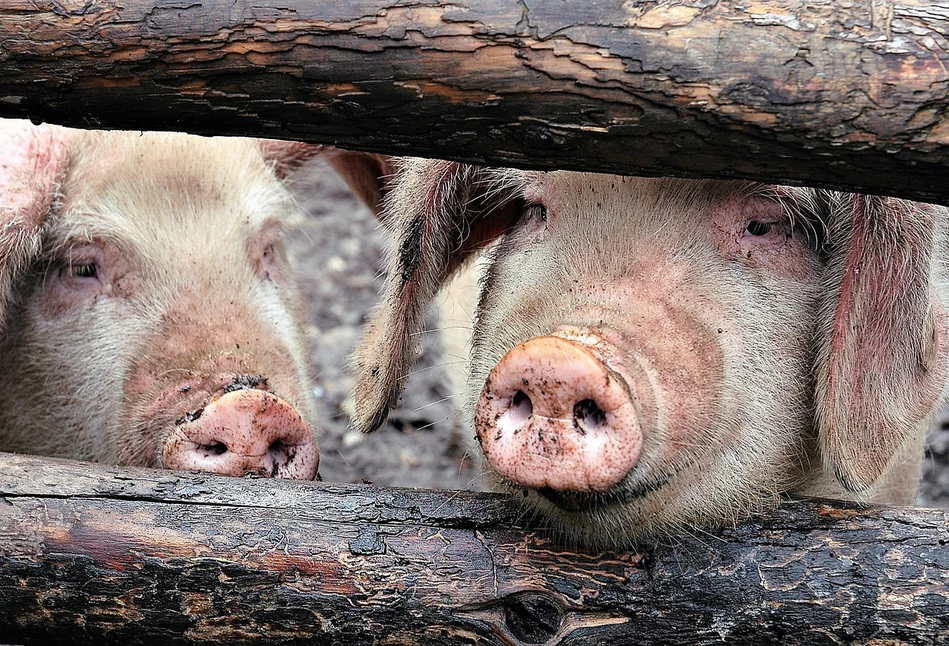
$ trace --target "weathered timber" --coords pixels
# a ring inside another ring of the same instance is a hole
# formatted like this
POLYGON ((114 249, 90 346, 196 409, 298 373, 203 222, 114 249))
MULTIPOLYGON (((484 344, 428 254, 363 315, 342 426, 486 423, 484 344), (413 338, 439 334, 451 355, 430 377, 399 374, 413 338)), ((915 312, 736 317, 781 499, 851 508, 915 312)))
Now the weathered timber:
POLYGON ((759 520, 714 534, 703 534, 629 552, 590 553, 557 546, 544 531, 529 526, 514 501, 501 495, 242 479, 141 469, 119 468, 0 454, 0 643, 179 644, 369 644, 720 644, 942 643, 949 638, 949 522, 945 511, 911 508, 867 508, 825 501, 793 501, 759 520))
POLYGON ((858 189, 949 203, 949 0, 751 0, 739 3, 702 0, 559 2, 540 0, 360 0, 239 0, 200 2, 165 0, 11 0, 0 5, 0 114, 82 127, 177 129, 206 134, 239 134, 308 140, 386 153, 413 154, 497 165, 750 179, 858 189))

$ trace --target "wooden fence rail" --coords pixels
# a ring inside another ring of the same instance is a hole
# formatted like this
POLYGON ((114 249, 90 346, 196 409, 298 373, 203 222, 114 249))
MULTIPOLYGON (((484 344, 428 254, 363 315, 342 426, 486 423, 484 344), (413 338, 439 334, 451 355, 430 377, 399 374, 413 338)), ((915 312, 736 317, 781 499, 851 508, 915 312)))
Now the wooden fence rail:
POLYGON ((623 644, 734 644, 943 643, 949 634, 949 519, 946 512, 919 508, 863 508, 824 501, 792 501, 765 518, 717 533, 684 537, 637 551, 592 553, 558 546, 544 531, 529 526, 514 501, 502 495, 244 479, 141 469, 115 468, 0 453, 0 643, 177 644, 623 644))
POLYGON ((734 177, 832 187, 847 187, 949 203, 949 0, 751 0, 739 3, 698 0, 559 2, 540 0, 333 0, 235 0, 231 1, 127 0, 12 0, 0 4, 0 116, 18 116, 81 127, 184 130, 206 134, 239 134, 308 140, 388 153, 412 154, 499 165, 693 176, 734 177))

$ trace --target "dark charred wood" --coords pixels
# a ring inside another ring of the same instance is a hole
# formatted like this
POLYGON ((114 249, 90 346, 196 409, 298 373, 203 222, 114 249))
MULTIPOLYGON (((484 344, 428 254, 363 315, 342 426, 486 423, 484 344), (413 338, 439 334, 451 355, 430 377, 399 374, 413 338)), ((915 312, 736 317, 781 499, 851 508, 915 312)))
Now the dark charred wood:
POLYGON ((858 189, 949 203, 949 0, 810 0, 727 2, 703 0, 559 2, 536 0, 378 1, 236 0, 225 3, 164 0, 12 0, 0 6, 0 114, 81 127, 184 130, 204 134, 235 134, 307 140, 373 151, 522 167, 733 178, 858 189))
POLYGON ((913 508, 868 508, 827 501, 790 501, 774 513, 737 527, 624 552, 592 553, 558 546, 545 531, 530 526, 513 500, 501 495, 241 479, 163 471, 117 468, 0 454, 0 642, 32 644, 372 644, 719 644, 942 643, 949 633, 949 519, 943 511, 913 508))

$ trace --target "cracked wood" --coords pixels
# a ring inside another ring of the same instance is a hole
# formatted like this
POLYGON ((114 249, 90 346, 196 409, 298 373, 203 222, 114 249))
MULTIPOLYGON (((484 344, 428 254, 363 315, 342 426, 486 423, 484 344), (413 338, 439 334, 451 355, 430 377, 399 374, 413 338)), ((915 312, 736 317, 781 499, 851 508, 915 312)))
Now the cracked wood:
POLYGON ((673 644, 732 644, 941 643, 949 632, 949 519, 943 510, 868 508, 825 501, 795 501, 753 522, 716 533, 683 538, 637 551, 591 553, 558 546, 544 530, 531 526, 513 500, 501 495, 246 479, 118 467, 0 454, 0 643, 178 644, 235 643, 406 644, 673 644))
POLYGON ((707 0, 625 1, 565 4, 537 0, 377 1, 238 0, 234 2, 15 0, 0 7, 0 114, 83 127, 177 129, 206 134, 237 134, 307 140, 394 154, 412 154, 494 165, 750 179, 858 189, 948 203, 949 89, 949 0, 853 0, 714 2, 707 0))

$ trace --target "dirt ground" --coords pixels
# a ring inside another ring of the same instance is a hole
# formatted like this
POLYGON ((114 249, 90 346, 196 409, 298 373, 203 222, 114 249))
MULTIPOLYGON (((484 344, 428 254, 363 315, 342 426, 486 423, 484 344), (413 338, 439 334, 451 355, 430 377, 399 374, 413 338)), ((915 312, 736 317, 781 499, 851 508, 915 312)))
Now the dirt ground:
POLYGON ((345 362, 359 340, 363 324, 377 300, 384 236, 371 212, 349 192, 347 186, 328 168, 319 163, 313 167, 312 184, 301 186, 301 200, 309 215, 306 224, 292 235, 289 252, 299 274, 302 291, 308 301, 311 350, 316 394, 325 435, 321 440, 321 474, 325 481, 352 482, 367 480, 384 485, 430 488, 479 488, 477 474, 470 460, 465 459, 463 427, 448 384, 445 365, 453 359, 445 357, 437 330, 423 335, 423 352, 409 380, 400 407, 392 412, 386 426, 368 437, 348 432, 345 401, 354 383, 345 362))
MULTIPOLYGON (((448 385, 446 366, 459 358, 446 356, 437 330, 428 331, 423 338, 423 353, 408 382, 402 402, 381 430, 367 437, 348 433, 345 401, 354 381, 346 369, 346 359, 358 342, 361 327, 376 301, 384 239, 371 212, 353 197, 343 182, 330 170, 317 162, 300 194, 309 218, 292 236, 290 254, 299 270, 302 290, 309 303, 309 330, 316 393, 325 434, 321 440, 321 473, 325 481, 344 482, 371 481, 381 485, 457 489, 482 487, 477 471, 465 454, 465 430, 455 398, 448 385)), ((917 503, 949 509, 949 415, 943 415, 935 424, 929 440, 923 478, 917 503)))

